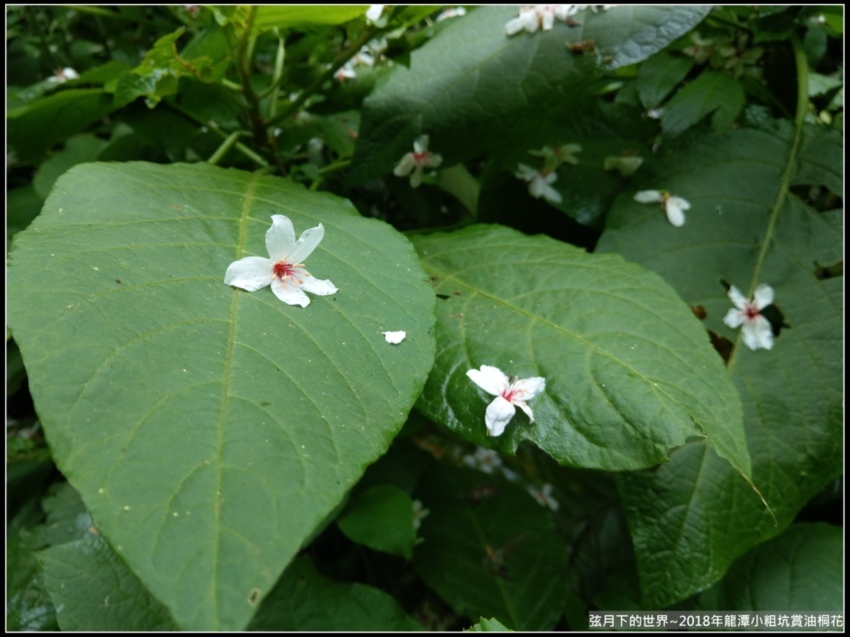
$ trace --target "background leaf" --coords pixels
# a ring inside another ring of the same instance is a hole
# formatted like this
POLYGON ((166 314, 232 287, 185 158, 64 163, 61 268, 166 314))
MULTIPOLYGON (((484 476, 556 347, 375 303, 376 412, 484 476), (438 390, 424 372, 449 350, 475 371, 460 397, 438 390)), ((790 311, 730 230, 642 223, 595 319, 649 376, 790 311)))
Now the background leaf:
POLYGON ((473 226, 462 231, 414 237, 416 247, 438 295, 437 322, 438 355, 418 408, 427 415, 478 444, 512 452, 522 440, 530 440, 565 465, 612 470, 636 469, 664 462, 670 450, 690 436, 706 436, 743 474, 749 473, 749 461, 740 424, 740 409, 735 391, 699 323, 672 290, 660 278, 613 255, 589 255, 585 251, 542 236, 532 237, 499 226, 473 226), (536 420, 532 425, 520 411, 499 439, 487 439, 483 415, 491 398, 466 377, 466 371, 484 364, 496 366, 510 376, 547 378, 546 391, 530 404, 536 420))
POLYGON ((307 191, 289 181, 207 166, 130 163, 78 165, 59 180, 39 219, 15 240, 9 266, 10 325, 28 368, 30 387, 57 464, 81 494, 100 529, 146 587, 169 608, 180 628, 241 628, 310 532, 336 505, 369 464, 386 450, 422 387, 433 356, 433 298, 410 243, 384 223, 360 218, 344 200, 307 191), (273 213, 287 214, 299 232, 322 222, 328 234, 311 258, 309 271, 341 288, 334 296, 316 297, 307 309, 283 304, 267 288, 252 294, 223 285, 223 274, 230 262, 246 254, 266 255, 263 239, 273 213), (409 335, 400 347, 387 344, 380 332, 402 329, 409 335))
POLYGON ((408 616, 392 597, 383 591, 360 583, 336 582, 321 575, 308 557, 299 557, 293 561, 262 605, 249 627, 253 631, 420 631, 424 629, 420 624, 408 616))
MULTIPOLYGON (((842 277, 825 275, 819 266, 842 263, 842 212, 818 212, 786 188, 801 175, 816 175, 817 180, 833 182, 840 164, 822 172, 810 163, 811 152, 795 156, 791 139, 780 133, 740 130, 667 146, 654 165, 648 165, 641 188, 664 188, 692 202, 684 227, 673 229, 657 206, 635 203, 628 194, 616 201, 597 250, 614 251, 661 274, 692 305, 706 309, 705 327, 735 345, 727 369, 741 396, 748 442, 753 460, 753 481, 777 515, 778 527, 753 491, 710 449, 698 442, 674 451, 668 464, 649 472, 620 477, 620 486, 635 546, 646 607, 663 607, 697 593, 721 578, 734 559, 787 526, 803 505, 842 472, 842 277), (749 351, 740 340, 740 331, 728 328, 721 320, 731 305, 720 281, 724 280, 748 294, 760 283, 770 284, 776 292, 775 306, 785 324, 772 350, 749 351)), ((819 160, 836 157, 829 146, 819 160)))
POLYGON ((154 599, 114 553, 99 535, 89 534, 84 538, 49 548, 39 553, 38 558, 44 573, 45 585, 57 609, 57 619, 62 631, 172 631, 177 629, 164 606, 154 599))
POLYGON ((373 549, 410 558, 412 554, 415 533, 413 523, 413 503, 410 497, 402 490, 392 485, 376 485, 353 498, 337 521, 340 528, 349 539, 373 549))
POLYGON ((415 547, 413 566, 417 574, 458 612, 469 617, 493 617, 514 630, 551 630, 561 613, 566 592, 566 552, 556 534, 551 514, 525 492, 499 476, 470 470, 436 465, 425 475, 416 494, 431 513, 422 522, 420 533, 424 541, 415 547))
POLYGON ((793 524, 781 535, 757 547, 735 562, 722 581, 700 596, 699 609, 735 611, 767 611, 779 609, 788 612, 840 612, 843 608, 843 575, 844 553, 842 528, 819 523, 815 524, 793 524))
POLYGON ((744 90, 736 79, 724 73, 711 71, 705 71, 695 80, 677 92, 671 100, 665 105, 661 118, 662 129, 667 136, 676 137, 708 116, 712 115, 711 123, 714 130, 722 131, 728 128, 744 106, 745 100, 744 90))
POLYGON ((544 144, 568 140, 553 139, 561 126, 594 97, 602 56, 614 58, 608 68, 641 62, 689 30, 705 16, 709 7, 643 7, 621 6, 602 12, 581 11, 574 19, 580 26, 570 27, 558 20, 550 31, 506 37, 504 25, 517 14, 517 7, 480 7, 451 23, 411 55, 410 69, 399 68, 364 101, 361 127, 349 181, 355 183, 390 172, 401 157, 412 149, 413 140, 423 133, 430 134, 430 150, 443 156, 443 167, 487 153, 516 147, 537 148, 544 144), (574 54, 565 47, 565 43, 593 40, 599 55, 574 54))

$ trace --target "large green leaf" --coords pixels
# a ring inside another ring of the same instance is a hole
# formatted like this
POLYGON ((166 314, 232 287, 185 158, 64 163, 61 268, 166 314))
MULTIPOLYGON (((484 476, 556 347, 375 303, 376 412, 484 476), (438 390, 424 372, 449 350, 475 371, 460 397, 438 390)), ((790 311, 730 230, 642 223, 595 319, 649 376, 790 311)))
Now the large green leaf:
POLYGON ((183 629, 241 629, 312 529, 331 511, 368 465, 384 452, 422 388, 433 357, 433 297, 410 243, 384 223, 360 218, 343 199, 307 191, 289 181, 207 166, 208 165, 90 164, 75 167, 59 180, 37 221, 15 239, 9 263, 9 323, 27 366, 31 391, 58 466, 79 491, 102 533, 140 580, 169 610, 183 629), (250 294, 223 284, 226 266, 243 255, 265 255, 264 236, 274 212, 290 216, 299 232, 323 222, 327 234, 307 265, 315 276, 331 279, 340 291, 301 308, 281 304, 267 288, 250 294), (398 346, 386 343, 381 331, 406 330, 408 338, 398 346))
POLYGON ((784 611, 836 613, 844 609, 843 567, 844 563, 843 530, 839 527, 818 523, 792 525, 780 536, 756 548, 735 562, 723 580, 700 596, 699 609, 734 611, 771 611, 779 609, 784 611))
POLYGON ((391 77, 364 102, 363 117, 350 176, 352 183, 390 172, 420 134, 429 133, 431 150, 442 155, 445 166, 506 148, 520 147, 535 148, 557 140, 550 139, 575 110, 594 95, 600 63, 610 57, 607 69, 642 61, 691 29, 707 14, 709 7, 648 7, 620 6, 596 14, 587 9, 575 17, 580 26, 570 27, 558 20, 550 31, 505 36, 505 24, 518 13, 515 7, 478 7, 462 19, 454 21, 412 55, 410 68, 397 67, 391 77), (564 43, 593 40, 598 55, 573 54, 564 43))
POLYGON ((424 413, 477 443, 512 452, 522 440, 530 440, 565 465, 612 470, 637 469, 665 462, 671 449, 682 444, 689 436, 703 436, 743 474, 749 474, 749 458, 744 440, 739 399, 701 325, 673 290, 658 276, 615 255, 591 255, 578 248, 542 236, 530 237, 503 227, 481 225, 458 232, 417 237, 414 242, 438 295, 437 324, 438 350, 436 362, 418 406, 424 413), (484 411, 491 398, 466 377, 467 370, 491 364, 510 376, 546 378, 546 392, 532 401, 534 424, 519 412, 501 438, 487 442, 484 411))
POLYGON ((567 567, 566 551, 556 532, 551 512, 541 506, 521 488, 496 475, 487 475, 478 471, 437 464, 424 477, 416 494, 431 513, 422 521, 421 534, 423 542, 414 549, 413 567, 417 574, 457 612, 470 618, 493 617, 504 625, 516 630, 551 630, 561 615, 567 591, 565 574, 567 567))
MULTIPOLYGON (((839 183, 841 155, 831 151, 841 140, 833 139, 818 157, 811 148, 795 156, 792 141, 781 134, 742 130, 669 145, 655 166, 648 166, 643 187, 665 189, 692 202, 684 227, 673 228, 657 205, 638 204, 625 194, 613 207, 597 249, 617 252, 661 274, 690 303, 706 308, 705 327, 735 344, 727 369, 742 398, 747 438, 753 460, 753 480, 777 516, 779 527, 752 491, 712 450, 697 442, 673 453, 671 462, 650 473, 634 474, 622 479, 621 488, 638 559, 645 605, 660 608, 696 593, 720 579, 732 561, 754 545, 776 534, 793 519, 804 503, 842 472, 842 277, 825 275, 842 261, 842 213, 816 212, 787 189, 807 175, 809 186, 839 183), (775 289, 775 303, 786 323, 772 350, 751 351, 744 346, 739 331, 730 329, 721 321, 731 305, 720 280, 738 286, 746 295, 763 282, 775 289)), ((831 137, 823 131, 805 135, 811 139, 831 137)))

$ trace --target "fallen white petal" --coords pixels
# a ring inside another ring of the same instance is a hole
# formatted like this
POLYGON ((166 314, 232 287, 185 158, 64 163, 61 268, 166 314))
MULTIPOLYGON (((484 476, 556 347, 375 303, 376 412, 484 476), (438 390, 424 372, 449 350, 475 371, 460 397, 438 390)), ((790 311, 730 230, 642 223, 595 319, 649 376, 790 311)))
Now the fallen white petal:
POLYGON ((406 337, 406 331, 387 331, 382 333, 385 337, 386 341, 391 344, 398 344, 402 342, 406 337))

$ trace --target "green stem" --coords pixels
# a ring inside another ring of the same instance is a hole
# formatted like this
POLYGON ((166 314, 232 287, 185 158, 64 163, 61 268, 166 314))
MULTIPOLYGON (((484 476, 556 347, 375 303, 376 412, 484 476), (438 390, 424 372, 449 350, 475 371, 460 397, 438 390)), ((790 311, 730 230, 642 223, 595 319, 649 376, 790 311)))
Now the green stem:
POLYGON ((273 119, 276 115, 281 83, 283 78, 283 73, 285 58, 285 39, 278 34, 278 47, 276 55, 272 81, 271 86, 261 94, 261 99, 270 94, 268 118, 269 120, 273 119))
POLYGON ((324 176, 331 173, 349 166, 352 160, 349 159, 340 159, 329 165, 322 168, 318 169, 317 174, 320 176, 324 176))
POLYGON ((228 136, 211 157, 207 160, 210 165, 217 165, 223 157, 233 146, 238 139, 243 133, 242 131, 235 131, 228 136))
POLYGON ((369 25, 351 45, 340 53, 328 69, 315 81, 300 93, 297 99, 292 102, 278 114, 266 122, 266 126, 271 126, 287 118, 300 109, 307 99, 320 89, 327 80, 333 77, 334 73, 356 54, 357 54, 364 44, 370 40, 381 30, 376 27, 369 25))

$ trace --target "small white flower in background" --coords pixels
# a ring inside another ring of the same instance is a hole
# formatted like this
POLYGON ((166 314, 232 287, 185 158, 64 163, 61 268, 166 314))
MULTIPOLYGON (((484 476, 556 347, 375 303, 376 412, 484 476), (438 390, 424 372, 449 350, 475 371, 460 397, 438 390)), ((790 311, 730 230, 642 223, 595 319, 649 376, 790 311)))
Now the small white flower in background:
POLYGON ((538 198, 542 197, 554 203, 561 203, 562 199, 561 194, 550 185, 557 180, 557 173, 553 171, 547 172, 539 171, 524 164, 519 164, 518 170, 515 174, 516 177, 525 180, 529 182, 529 192, 533 197, 538 198))
POLYGON ((582 151, 582 147, 574 143, 552 146, 546 146, 539 151, 528 151, 529 154, 544 158, 547 165, 557 166, 563 163, 569 163, 575 165, 579 162, 574 154, 582 151))
POLYGON ((502 468, 502 461, 501 456, 495 451, 481 447, 477 447, 474 453, 463 456, 463 460, 466 465, 470 467, 481 471, 488 474, 492 474, 495 469, 502 468))
POLYGON ((625 178, 629 177, 643 164, 643 158, 634 155, 622 156, 609 156, 604 159, 603 168, 605 171, 616 169, 625 178))
POLYGON ((660 107, 648 110, 646 114, 649 118, 659 120, 662 116, 664 111, 664 107, 660 107))
POLYGON ((55 71, 53 76, 47 78, 47 82, 52 83, 60 84, 70 80, 75 80, 80 78, 79 74, 73 69, 69 67, 67 67, 55 71))
POLYGON ((511 36, 523 30, 533 33, 539 28, 545 31, 553 28, 555 16, 555 9, 556 5, 524 5, 519 8, 519 16, 507 22, 505 26, 506 35, 511 36))
POLYGON ((678 228, 685 224, 685 216, 684 211, 689 209, 692 205, 682 197, 674 196, 667 191, 649 190, 637 192, 634 196, 634 200, 641 203, 661 203, 671 224, 678 228))
POLYGON ((528 487, 528 491, 541 505, 549 508, 553 511, 558 511, 560 504, 552 495, 552 484, 546 483, 539 487, 532 486, 528 487))
POLYGON ((418 531, 421 525, 421 520, 425 518, 431 512, 424 507, 421 501, 417 500, 413 500, 413 527, 415 531, 418 531))
POLYGON ((418 187, 421 183, 424 168, 437 168, 442 162, 442 155, 431 153, 428 149, 429 139, 429 135, 423 135, 414 141, 414 151, 406 153, 395 167, 393 173, 397 176, 401 177, 410 174, 410 185, 414 188, 418 187))
POLYGON ((461 17, 466 15, 466 9, 463 7, 447 8, 437 16, 435 21, 438 22, 448 19, 456 17, 461 17))
POLYGON ((402 342, 406 337, 406 331, 387 331, 382 333, 385 337, 386 341, 391 344, 398 344, 402 342))
POLYGON ((252 256, 243 258, 231 263, 226 272, 224 283, 252 292, 271 285, 273 293, 282 301, 290 305, 299 305, 305 308, 311 301, 304 292, 325 296, 339 291, 329 280, 320 280, 315 278, 306 271, 302 262, 312 253, 324 236, 324 229, 322 225, 304 231, 299 239, 295 241, 295 232, 291 221, 284 215, 272 215, 272 225, 266 234, 266 247, 270 258, 252 256))
POLYGON ((383 11, 385 5, 381 4, 374 5, 370 5, 368 9, 365 14, 367 22, 374 23, 378 21, 383 11))
POLYGON ((772 287, 766 284, 761 284, 755 288, 753 301, 748 301, 736 286, 731 286, 728 291, 728 297, 736 307, 729 309, 723 320, 726 325, 732 328, 742 326, 742 334, 744 342, 750 349, 755 350, 761 348, 769 350, 773 347, 774 339, 772 328, 769 321, 760 313, 762 309, 773 303, 774 293, 772 287))
POLYGON ((479 370, 472 369, 467 372, 467 376, 480 387, 496 397, 488 406, 485 415, 485 422, 490 436, 498 436, 502 434, 506 426, 515 414, 515 406, 519 406, 529 418, 530 422, 534 422, 532 411, 525 402, 535 397, 545 390, 545 378, 535 377, 519 380, 515 377, 513 384, 508 377, 497 368, 492 366, 482 365, 479 370))

